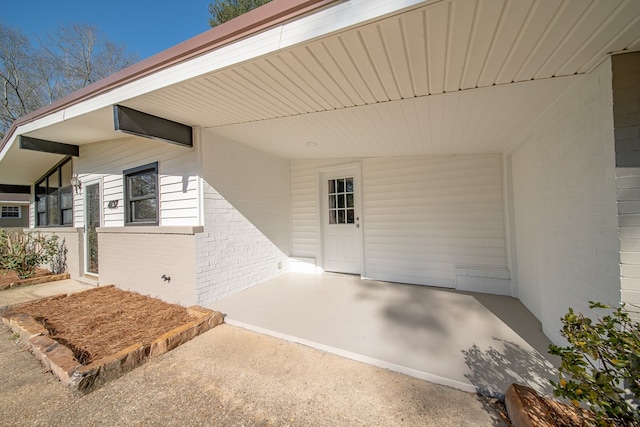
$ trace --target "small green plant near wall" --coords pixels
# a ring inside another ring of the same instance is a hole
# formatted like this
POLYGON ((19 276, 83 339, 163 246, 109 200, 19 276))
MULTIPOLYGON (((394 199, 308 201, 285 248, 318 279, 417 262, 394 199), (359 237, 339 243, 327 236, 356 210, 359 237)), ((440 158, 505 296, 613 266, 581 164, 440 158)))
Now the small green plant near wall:
POLYGON ((0 268, 15 271, 21 279, 29 278, 34 276, 37 267, 43 264, 49 263, 58 251, 57 236, 46 237, 38 233, 30 233, 22 232, 12 233, 0 228, 0 268))
POLYGON ((601 426, 640 426, 640 415, 638 405, 640 397, 640 324, 632 320, 624 306, 616 308, 597 302, 590 302, 590 309, 605 309, 609 314, 599 318, 595 321, 581 313, 576 313, 570 308, 568 313, 562 318, 563 326, 562 334, 570 344, 565 347, 550 345, 549 352, 561 357, 558 383, 552 381, 555 396, 568 399, 577 407, 583 402, 594 412, 596 425, 601 426))

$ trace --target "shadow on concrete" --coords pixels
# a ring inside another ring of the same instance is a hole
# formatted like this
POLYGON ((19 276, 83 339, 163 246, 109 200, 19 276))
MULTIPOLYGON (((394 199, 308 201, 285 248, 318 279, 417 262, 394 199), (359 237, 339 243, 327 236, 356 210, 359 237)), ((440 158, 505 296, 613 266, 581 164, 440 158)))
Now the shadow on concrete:
POLYGON ((478 392, 485 395, 502 398, 503 394, 496 394, 494 390, 502 389, 506 391, 505 384, 517 383, 526 385, 546 394, 550 394, 552 389, 549 379, 555 378, 557 374, 552 364, 537 352, 528 350, 515 343, 494 337, 497 346, 491 346, 483 350, 474 343, 468 350, 462 350, 465 360, 470 372, 464 375, 470 382, 477 387, 478 392))

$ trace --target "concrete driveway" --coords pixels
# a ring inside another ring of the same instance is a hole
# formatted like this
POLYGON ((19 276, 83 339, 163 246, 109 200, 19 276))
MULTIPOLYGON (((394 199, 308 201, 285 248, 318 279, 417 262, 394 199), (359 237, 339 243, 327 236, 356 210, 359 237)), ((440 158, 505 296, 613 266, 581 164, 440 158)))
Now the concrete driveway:
MULTIPOLYGON (((315 349, 228 325, 222 325, 157 358, 86 396, 75 398, 49 373, 45 373, 34 357, 14 340, 6 327, 0 327, 0 419, 2 425, 133 426, 204 426, 296 425, 305 426, 366 425, 489 426, 502 425, 486 402, 473 394, 434 384, 384 369, 344 358, 315 349)), ((19 295, 12 290, 0 292, 0 307, 25 298, 27 294, 45 296, 54 286, 38 285, 19 295)), ((69 289, 79 289, 83 287, 69 283, 69 289)))

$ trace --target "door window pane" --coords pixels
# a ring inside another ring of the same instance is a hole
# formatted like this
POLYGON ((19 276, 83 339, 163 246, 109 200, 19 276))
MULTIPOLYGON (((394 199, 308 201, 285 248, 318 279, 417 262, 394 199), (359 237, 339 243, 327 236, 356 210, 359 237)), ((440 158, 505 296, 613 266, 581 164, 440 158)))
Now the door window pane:
POLYGON ((335 224, 337 223, 337 219, 336 212, 335 210, 331 210, 330 212, 329 210, 329 223, 331 224, 335 224))
POLYGON ((346 207, 349 208, 353 208, 354 206, 354 195, 352 194, 346 194, 346 207))
POLYGON ((354 210, 352 209, 347 209, 346 214, 347 212, 347 223, 349 224, 353 224, 354 222, 354 210))
POLYGON ((87 244, 86 253, 87 259, 86 272, 97 274, 99 273, 98 246, 98 237, 96 228, 100 227, 101 216, 100 207, 100 191, 99 184, 91 184, 86 187, 86 246, 87 244))
POLYGON ((329 224, 351 224, 355 223, 354 177, 345 177, 347 178, 332 179, 328 180, 328 184, 329 198, 328 202, 329 216, 329 224))
POLYGON ((351 193, 354 191, 353 188, 353 178, 346 178, 346 192, 351 193))

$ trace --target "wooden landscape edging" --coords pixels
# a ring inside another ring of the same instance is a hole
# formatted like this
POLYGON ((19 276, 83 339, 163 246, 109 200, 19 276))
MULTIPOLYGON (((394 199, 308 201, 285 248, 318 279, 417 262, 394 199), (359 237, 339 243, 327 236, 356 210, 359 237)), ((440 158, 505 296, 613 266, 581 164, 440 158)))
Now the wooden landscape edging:
MULTIPOLYGON (((98 388, 107 382, 117 378, 143 364, 149 359, 165 353, 224 322, 224 317, 222 313, 198 306, 192 306, 187 308, 188 313, 197 318, 160 336, 149 345, 135 344, 112 355, 107 356, 85 365, 78 363, 70 349, 50 338, 46 329, 32 317, 26 314, 10 311, 19 305, 11 307, 5 307, 2 311, 8 314, 2 315, 2 322, 12 328, 14 333, 19 334, 22 341, 31 347, 33 354, 40 360, 44 367, 50 371, 75 394, 82 395, 90 392, 98 388)), ((47 298, 52 299, 66 298, 66 293, 47 298)))

